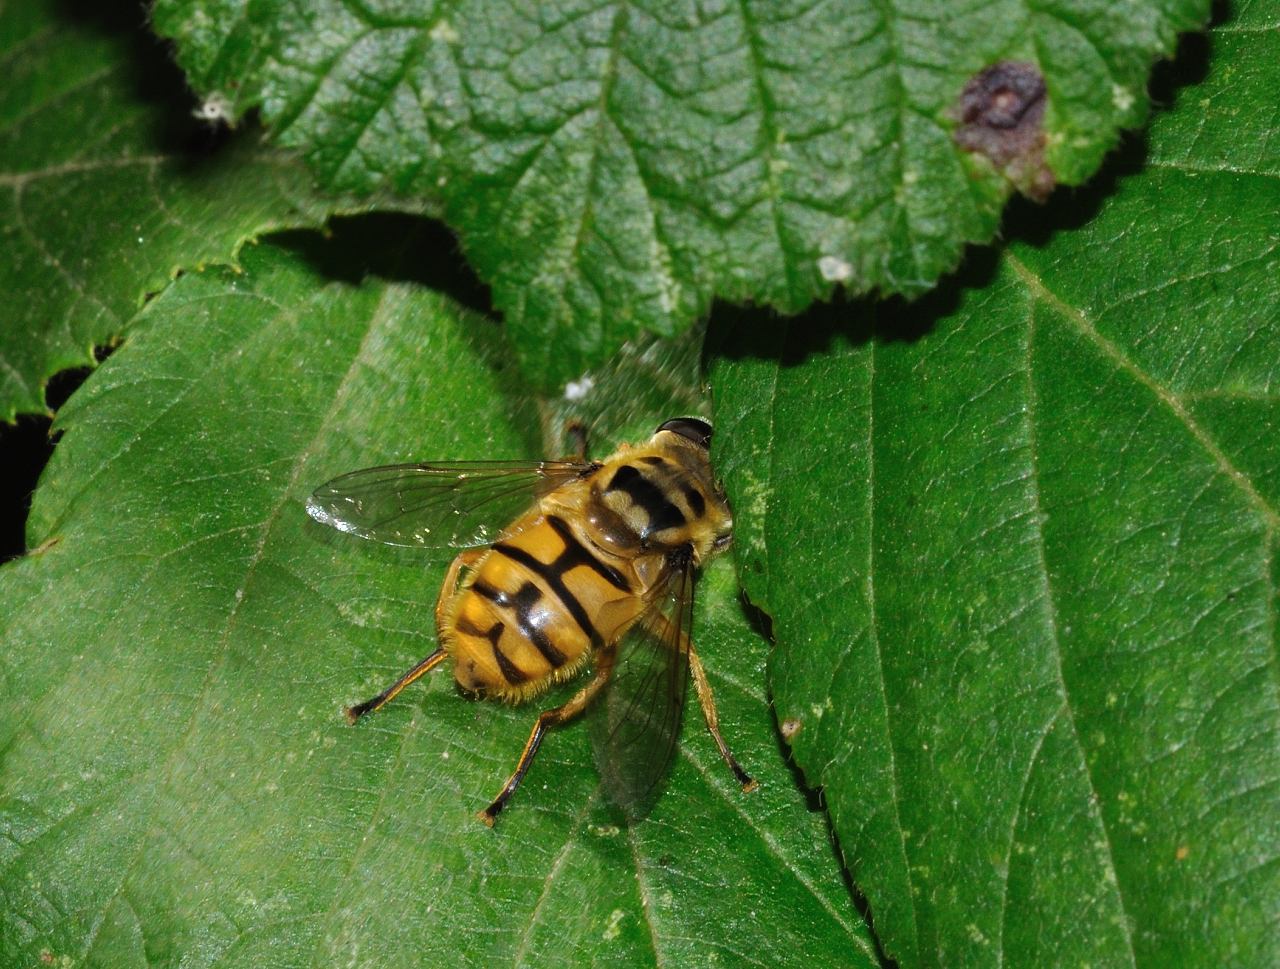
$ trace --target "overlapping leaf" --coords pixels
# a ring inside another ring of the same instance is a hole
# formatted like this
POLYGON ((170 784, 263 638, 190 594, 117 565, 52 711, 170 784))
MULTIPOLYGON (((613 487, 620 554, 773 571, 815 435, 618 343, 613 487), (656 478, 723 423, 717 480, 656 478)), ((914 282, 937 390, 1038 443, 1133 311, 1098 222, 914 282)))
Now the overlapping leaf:
POLYGON ((329 197, 322 203, 310 189, 311 180, 300 164, 255 145, 253 135, 222 145, 215 126, 192 117, 193 101, 157 43, 143 39, 134 4, 86 5, 82 12, 50 9, 51 3, 7 3, 0 12, 0 175, 0 286, 7 298, 0 316, 0 420, 12 420, 15 413, 44 411, 43 384, 60 369, 93 363, 93 347, 118 339, 146 293, 162 288, 177 269, 211 260, 229 261, 245 239, 281 226, 317 225, 334 209, 352 205, 329 197))
POLYGON ((841 282, 853 290, 920 293, 955 263, 966 241, 990 239, 1008 186, 990 164, 957 147, 952 138, 960 95, 970 78, 999 61, 1037 65, 1047 88, 1045 159, 1058 180, 1078 184, 1092 172, 1118 132, 1144 117, 1146 74, 1152 58, 1208 13, 1205 0, 952 4, 849 0, 827 3, 725 2, 691 3, 560 0, 522 6, 483 0, 455 3, 158 0, 153 17, 199 91, 225 100, 236 113, 258 104, 281 142, 301 150, 329 185, 360 191, 384 188, 443 200, 474 264, 492 287, 532 379, 552 388, 574 378, 643 329, 667 335, 683 329, 718 296, 799 310, 841 282))
MULTIPOLYGON (((244 253, 244 270, 187 274, 150 303, 130 338, 58 415, 64 435, 37 495, 29 536, 42 550, 1 570, 4 643, 0 658, 0 961, 5 965, 524 965, 874 964, 865 930, 848 896, 820 814, 808 811, 778 753, 763 685, 764 644, 745 624, 728 563, 707 575, 697 629, 720 699, 725 731, 763 781, 759 794, 743 796, 694 716, 667 795, 643 827, 619 831, 601 803, 583 729, 566 729, 548 739, 521 793, 493 831, 474 818, 513 764, 534 712, 463 700, 442 674, 356 729, 345 726, 340 706, 373 691, 432 646, 432 608, 445 563, 399 556, 309 527, 302 500, 317 482, 358 465, 421 457, 497 457, 525 455, 536 428, 508 423, 508 399, 489 358, 493 324, 463 312, 383 262, 362 286, 326 279, 301 253, 265 246, 244 253)), ((378 224, 358 223, 323 252, 370 257, 388 242, 378 224)))
POLYGON ((1280 211, 1280 169, 1272 146, 1280 48, 1274 15, 1254 6, 1215 32, 1207 80, 1182 92, 1152 132, 1146 171, 1131 171, 1096 194, 1050 212, 1073 229, 1036 231, 916 310, 834 311, 823 328, 780 327, 754 347, 732 344, 715 372, 721 461, 736 501, 745 587, 771 613, 779 646, 770 671, 779 717, 794 719, 796 761, 822 785, 856 883, 866 892, 883 947, 903 965, 1273 966, 1280 960, 1280 770, 1276 560, 1280 502, 1280 268, 1275 213, 1280 211))

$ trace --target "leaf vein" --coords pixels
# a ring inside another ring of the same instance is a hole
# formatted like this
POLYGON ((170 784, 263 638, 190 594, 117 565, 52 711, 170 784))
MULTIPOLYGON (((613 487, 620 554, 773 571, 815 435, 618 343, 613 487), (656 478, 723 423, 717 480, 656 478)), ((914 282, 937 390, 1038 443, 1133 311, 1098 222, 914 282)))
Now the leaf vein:
MULTIPOLYGON (((893 737, 891 706, 887 696, 884 661, 879 636, 875 563, 875 510, 877 465, 875 458, 875 373, 875 339, 867 346, 867 423, 866 428, 867 480, 866 517, 868 524, 867 549, 866 597, 868 612, 868 636, 876 665, 875 681, 878 685, 885 731, 885 749, 888 754, 891 789, 889 793, 894 813, 895 848, 900 854, 903 876, 910 885, 912 876, 900 806, 902 789, 893 737)), ((911 939, 918 959, 920 941, 916 894, 908 889, 911 939)), ((848 654, 847 650, 841 657, 840 665, 848 654)))
POLYGON ((1044 517, 1040 491, 1040 477, 1037 461, 1036 427, 1038 404, 1034 380, 1035 311, 1030 301, 1027 307, 1027 334, 1025 350, 1026 396, 1026 447, 1031 473, 1028 478, 1030 501, 1035 511, 1034 522, 1035 548, 1040 570, 1045 623, 1052 647, 1053 673, 1063 701, 1062 709, 1071 732, 1073 744, 1079 755, 1081 773, 1090 790, 1089 811, 1099 830, 1109 882, 1115 887, 1116 900, 1121 916, 1119 922, 1126 945, 1130 965, 1137 967, 1137 959, 1122 890, 1116 869, 1110 834, 1099 806, 1100 800, 1076 722, 1062 666, 1062 638, 1052 586, 1044 535, 1044 517))
POLYGON ((1101 334, 1080 309, 1069 304, 1046 286, 1043 281, 1012 253, 1006 253, 1006 259, 1034 297, 1044 302, 1088 340, 1120 370, 1136 379, 1153 393, 1163 406, 1170 410, 1208 454, 1218 467, 1244 495, 1264 520, 1270 534, 1274 535, 1280 525, 1280 515, 1257 490, 1248 476, 1233 464, 1218 444, 1185 407, 1179 396, 1134 362, 1112 341, 1101 334))
MULTIPOLYGON (((370 318, 370 323, 350 366, 337 386, 331 406, 321 418, 309 444, 302 448, 295 459, 292 474, 260 527, 260 534, 242 579, 234 595, 231 607, 224 625, 217 655, 211 661, 182 735, 177 738, 159 770, 150 805, 145 811, 154 826, 154 816, 160 791, 172 785, 180 754, 185 750, 195 730, 207 697, 229 653, 231 638, 247 588, 262 559, 271 531, 288 501, 305 464, 345 397, 351 381, 382 322, 389 302, 385 294, 370 318)), ((93 921, 84 948, 85 953, 91 951, 111 904, 123 892, 145 856, 144 846, 146 838, 156 831, 152 825, 140 838, 134 848, 133 858, 123 870, 116 888, 93 921)), ((264 325, 254 336, 272 329, 264 325)))

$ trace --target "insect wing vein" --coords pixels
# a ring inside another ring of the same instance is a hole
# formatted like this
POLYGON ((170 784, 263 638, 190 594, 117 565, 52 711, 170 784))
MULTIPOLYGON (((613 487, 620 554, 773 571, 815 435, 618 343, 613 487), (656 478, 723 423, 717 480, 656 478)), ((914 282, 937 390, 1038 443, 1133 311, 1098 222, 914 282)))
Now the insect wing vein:
POLYGON ((663 591, 656 596, 645 615, 631 627, 618 644, 614 670, 608 686, 590 713, 593 751, 608 800, 629 820, 643 819, 658 798, 679 737, 689 673, 688 639, 693 607, 693 566, 687 555, 672 563, 663 591))
POLYGON ((316 489, 307 502, 307 511, 314 520, 337 530, 389 545, 426 548, 465 548, 490 543, 501 529, 539 497, 582 474, 590 465, 567 461, 478 461, 466 462, 402 464, 368 468, 338 476, 316 489))

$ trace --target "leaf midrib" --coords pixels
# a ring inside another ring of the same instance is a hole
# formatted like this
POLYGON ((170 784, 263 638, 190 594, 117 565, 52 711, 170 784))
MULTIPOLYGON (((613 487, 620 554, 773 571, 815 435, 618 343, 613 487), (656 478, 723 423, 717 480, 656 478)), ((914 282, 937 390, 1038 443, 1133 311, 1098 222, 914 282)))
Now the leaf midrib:
POLYGON ((1232 463, 1214 437, 1199 424, 1183 404, 1180 397, 1128 357, 1118 345, 1101 334, 1081 309, 1070 304, 1050 289, 1041 278, 1011 252, 1006 252, 1004 257, 1034 298, 1048 306, 1097 348, 1109 361, 1150 390, 1165 408, 1173 414, 1212 459, 1220 471, 1231 480, 1257 512, 1267 526, 1268 540, 1272 539, 1280 528, 1280 515, 1255 488, 1248 476, 1232 463))
POLYGON ((738 0, 747 47, 750 69, 761 119, 761 144, 760 157, 763 164, 772 222, 787 288, 793 293, 799 293, 790 253, 786 245, 781 208, 783 198, 776 171, 776 156, 778 140, 778 127, 774 118, 776 111, 770 91, 766 83, 764 58, 761 53, 759 30, 745 0, 738 0))
MULTIPOLYGON (((874 396, 875 392, 875 340, 868 342, 867 385, 867 458, 868 462, 866 512, 868 519, 867 558, 867 578, 868 634, 874 649, 886 736, 886 749, 889 755, 892 786, 889 796, 893 806, 897 846, 900 852, 904 876, 911 883, 911 870, 900 806, 902 800, 897 751, 894 745, 894 732, 892 728, 891 706, 888 702, 883 656, 880 639, 875 580, 875 430, 874 396)), ((921 941, 915 893, 910 893, 908 902, 911 919, 911 937, 918 955, 921 941)), ((841 664, 848 655, 847 649, 841 656, 841 664)))
POLYGON ((1042 745, 1060 716, 1064 715, 1071 731, 1071 741, 1079 759, 1079 766, 1089 787, 1088 813, 1099 829, 1105 853, 1105 863, 1120 911, 1119 923, 1126 945, 1130 966, 1136 966, 1137 960, 1123 889, 1116 869, 1111 834, 1100 806, 1101 799, 1080 734, 1063 670, 1061 632, 1045 547, 1044 524, 1047 518, 1042 508, 1036 431, 1038 406, 1033 373, 1033 356, 1035 349, 1035 294, 1027 303, 1026 337, 1024 364, 1026 408, 1024 418, 1027 460, 1029 467, 1027 486, 1031 501, 1031 517, 1037 570, 1040 578, 1042 623, 1047 631, 1053 663, 1053 676, 1063 705, 1048 719, 1028 763, 1011 818, 1003 868, 999 950, 1000 965, 1004 958, 1004 930, 1008 907, 1008 885, 1011 873, 1012 854, 1025 797, 1042 745))

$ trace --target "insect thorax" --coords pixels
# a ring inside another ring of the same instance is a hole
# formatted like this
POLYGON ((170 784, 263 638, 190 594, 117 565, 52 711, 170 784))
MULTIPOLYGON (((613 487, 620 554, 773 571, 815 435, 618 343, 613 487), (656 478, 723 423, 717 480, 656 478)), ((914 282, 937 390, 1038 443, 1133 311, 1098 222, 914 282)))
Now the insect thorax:
MULTIPOLYGON (((713 479, 705 451, 678 443, 652 444, 622 452, 603 464, 591 479, 584 515, 593 538, 602 547, 626 555, 640 551, 659 552, 691 547, 696 562, 701 562, 732 530, 732 519, 725 499, 713 479)), ((660 438, 674 438, 666 433, 660 438)))

